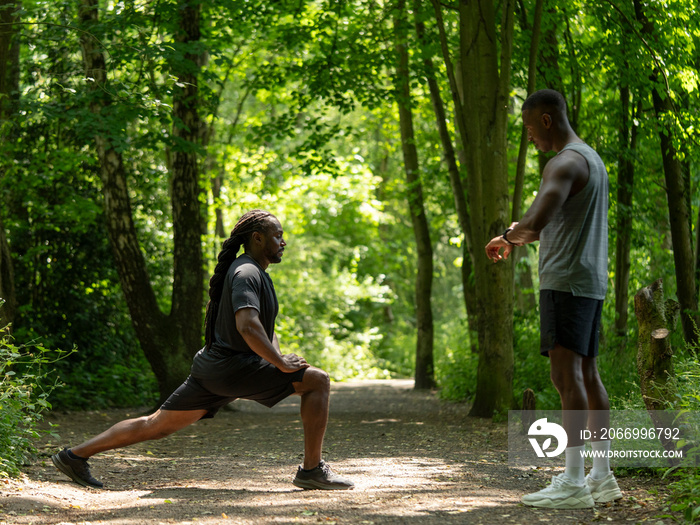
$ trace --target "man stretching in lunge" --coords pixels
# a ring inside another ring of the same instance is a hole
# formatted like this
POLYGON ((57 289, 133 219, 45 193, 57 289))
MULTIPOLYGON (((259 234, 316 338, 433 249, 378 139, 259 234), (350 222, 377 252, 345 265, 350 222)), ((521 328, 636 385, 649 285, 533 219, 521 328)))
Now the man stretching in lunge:
MULTIPOLYGON (((495 262, 508 257, 514 247, 540 240, 539 254, 541 353, 550 358, 551 379, 561 398, 563 425, 569 438, 565 454, 565 472, 552 478, 551 485, 538 492, 524 496, 521 500, 527 505, 550 508, 592 508, 595 502, 607 502, 621 498, 622 494, 610 469, 608 457, 594 457, 592 471, 584 479, 584 444, 580 434, 586 425, 586 412, 589 428, 600 436, 600 429, 609 427, 609 403, 607 393, 598 373, 596 362, 601 311, 607 288, 607 246, 608 178, 604 164, 596 152, 576 135, 568 122, 565 99, 554 90, 541 90, 531 95, 522 105, 522 119, 530 140, 542 152, 554 151, 558 154, 545 165, 538 195, 519 223, 514 223, 503 234, 491 240, 486 247, 486 255, 495 262)), ((608 454, 610 448, 610 440, 591 442, 594 453, 608 454)))
POLYGON ((305 451, 303 466, 299 466, 292 484, 305 489, 349 489, 355 487, 352 482, 335 474, 321 458, 322 445, 328 419, 330 382, 327 372, 311 366, 301 357, 294 354, 282 354, 274 328, 279 306, 272 281, 266 270, 269 265, 281 262, 285 244, 281 223, 271 213, 255 209, 243 215, 222 247, 214 274, 211 278, 205 325, 205 346, 194 358, 190 376, 153 415, 119 422, 104 432, 77 446, 63 450, 51 457, 54 465, 73 480, 81 485, 100 488, 104 485, 90 474, 87 459, 97 453, 167 436, 203 418, 212 418, 220 408, 238 398, 251 399, 270 407, 292 394, 301 395, 301 417, 304 429, 305 451), (241 245, 246 253, 236 257, 241 245))

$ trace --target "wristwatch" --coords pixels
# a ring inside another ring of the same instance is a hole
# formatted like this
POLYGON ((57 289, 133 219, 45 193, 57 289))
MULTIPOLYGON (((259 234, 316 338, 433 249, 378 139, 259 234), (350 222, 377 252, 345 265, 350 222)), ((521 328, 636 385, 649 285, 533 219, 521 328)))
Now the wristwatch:
POLYGON ((512 246, 516 246, 516 244, 510 241, 507 237, 507 233, 513 230, 513 228, 507 228, 502 235, 503 240, 508 244, 512 246))

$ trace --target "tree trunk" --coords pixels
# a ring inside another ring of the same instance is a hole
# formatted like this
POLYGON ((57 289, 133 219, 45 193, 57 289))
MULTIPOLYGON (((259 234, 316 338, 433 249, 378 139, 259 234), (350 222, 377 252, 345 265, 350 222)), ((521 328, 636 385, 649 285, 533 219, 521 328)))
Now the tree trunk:
MULTIPOLYGON (((0 142, 9 144, 12 139, 12 127, 4 124, 8 121, 13 122, 16 118, 19 97, 19 50, 18 27, 20 4, 19 0, 0 0, 0 142)), ((0 215, 0 299, 3 303, 0 307, 0 328, 4 328, 15 320, 17 305, 14 283, 14 272, 10 248, 5 232, 2 215, 0 215)), ((0 162, 0 177, 4 176, 6 168, 5 164, 9 159, 4 155, 0 162)))
POLYGON ((467 194, 471 220, 471 238, 473 245, 474 277, 476 281, 479 342, 479 360, 475 398, 470 415, 490 418, 496 412, 505 412, 512 403, 513 347, 512 314, 513 310, 513 270, 511 264, 494 264, 483 254, 483 248, 490 239, 503 231, 509 222, 509 201, 507 159, 507 120, 509 105, 514 7, 512 0, 499 3, 502 10, 502 22, 497 36, 495 3, 464 0, 459 1, 460 54, 459 58, 461 78, 457 80, 451 59, 439 0, 432 0, 440 35, 441 47, 449 80, 462 149, 465 153, 468 176, 467 194), (460 92, 459 85, 463 86, 463 97, 460 92))
MULTIPOLYGON (((628 327, 628 316, 630 261, 630 249, 632 233, 633 215, 632 209, 634 176, 634 153, 636 148, 637 132, 637 125, 632 125, 630 130, 630 95, 629 86, 621 85, 619 90, 621 105, 621 115, 620 154, 618 162, 616 243, 615 258, 615 330, 618 335, 626 336, 628 327)), ((637 111, 642 110, 639 102, 637 111)))
MULTIPOLYGON (((471 346, 476 352, 478 333, 477 328, 478 322, 476 312, 476 292, 473 276, 472 245, 470 237, 471 231, 471 223, 462 176, 457 162, 457 158, 448 127, 444 104, 436 77, 434 64, 431 58, 427 57, 423 61, 437 128, 443 151, 443 159, 446 165, 460 227, 463 233, 462 282, 469 332, 472 336, 471 346)), ((427 45, 424 25, 420 20, 420 1, 414 0, 413 6, 416 31, 420 45, 424 50, 427 45)))
POLYGON ((14 285, 14 273, 9 244, 6 236, 2 217, 0 217, 0 302, 0 329, 6 328, 10 329, 16 315, 16 299, 14 285))
POLYGON ((399 0, 394 21, 397 59, 396 80, 397 103, 399 110, 401 138, 407 186, 408 203, 416 242, 418 259, 417 264, 415 299, 417 332, 415 382, 415 389, 434 388, 433 337, 433 323, 431 303, 431 297, 433 273, 432 248, 428 222, 424 208, 417 151, 415 141, 410 93, 409 66, 405 12, 405 0, 399 0))
MULTIPOLYGON (((173 135, 179 145, 173 149, 172 188, 172 201, 174 248, 174 274, 171 318, 176 319, 181 332, 186 356, 192 356, 202 345, 202 313, 204 305, 203 285, 204 281, 201 240, 203 232, 201 194, 196 148, 201 138, 198 110, 198 75, 201 65, 199 56, 188 49, 183 60, 174 61, 173 68, 178 77, 173 96, 173 135)), ((186 46, 198 43, 200 36, 200 2, 196 0, 180 0, 178 30, 175 41, 186 46)))
MULTIPOLYGON (((511 255, 514 261, 516 285, 515 290, 518 309, 522 312, 528 312, 536 309, 535 293, 525 293, 525 290, 534 290, 531 268, 529 264, 523 265, 518 264, 522 259, 527 258, 527 247, 515 247, 511 255)), ((511 221, 516 223, 520 218, 522 213, 521 208, 523 195, 524 177, 528 146, 527 129, 522 125, 513 194, 511 221)), ((537 70, 536 68, 542 21, 542 16, 544 0, 536 0, 533 21, 528 70, 528 79, 527 92, 528 96, 535 91, 537 70)))
MULTIPOLYGON (((700 327, 700 318, 697 311, 698 307, 695 277, 695 261, 692 246, 692 233, 689 226, 690 213, 684 193, 689 190, 686 186, 681 162, 677 155, 677 151, 673 142, 673 131, 667 127, 659 132, 665 178, 675 266, 677 294, 681 309, 681 321, 685 340, 692 345, 697 345, 699 339, 695 329, 700 327)), ((653 88, 652 95, 658 120, 664 120, 664 114, 670 111, 670 104, 667 98, 662 99, 657 90, 653 88)))
MULTIPOLYGON (((675 266, 677 295, 680 303, 682 326, 685 340, 692 345, 697 346, 699 337, 695 329, 700 328, 700 315, 698 311, 697 287, 695 268, 695 259, 692 247, 691 214, 686 196, 690 189, 687 185, 682 161, 678 155, 674 138, 675 134, 673 124, 673 105, 668 93, 661 93, 658 89, 660 72, 655 70, 651 74, 653 103, 659 126, 659 135, 665 178, 675 266)), ((646 16, 640 0, 634 0, 635 13, 641 25, 641 32, 649 37, 653 36, 653 25, 646 16)))
POLYGON ((474 266, 479 316, 479 359, 475 397, 470 415, 489 418, 496 412, 505 412, 512 404, 513 350, 513 268, 511 264, 495 265, 484 255, 483 248, 491 238, 501 233, 509 223, 510 201, 509 197, 507 155, 507 123, 510 89, 510 66, 512 50, 514 4, 512 0, 506 0, 501 5, 503 16, 500 31, 500 58, 495 15, 496 3, 460 0, 460 55, 462 66, 462 83, 465 88, 465 118, 469 132, 465 137, 465 152, 468 158, 469 184, 468 188, 469 206, 472 216, 472 237, 474 244, 474 266))
POLYGON ((543 14, 541 33, 543 37, 539 45, 537 67, 538 65, 538 76, 541 80, 541 85, 555 90, 563 94, 566 93, 566 90, 559 65, 560 50, 560 45, 557 35, 560 34, 560 27, 564 22, 556 4, 549 2, 543 14))
POLYGON ((564 34, 570 68, 570 80, 571 93, 567 98, 569 102, 568 107, 570 124, 575 132, 578 132, 578 118, 581 106, 582 86, 583 82, 574 43, 574 37, 572 34, 570 22, 571 18, 566 11, 566 3, 564 3, 562 13, 566 29, 565 28, 564 34))
MULTIPOLYGON (((511 219, 513 222, 518 221, 521 215, 522 198, 523 192, 525 167, 527 156, 528 141, 526 128, 522 125, 520 140, 513 194, 512 214, 511 219)), ((528 70, 528 76, 527 95, 534 93, 536 85, 537 63, 537 58, 539 46, 543 6, 544 0, 536 0, 531 39, 528 70)))
MULTIPOLYGON (((139 343, 156 376, 161 400, 166 398, 188 374, 192 356, 201 344, 202 278, 201 254, 201 239, 190 228, 197 232, 200 227, 199 203, 193 201, 198 182, 197 175, 187 156, 176 155, 175 163, 180 171, 173 176, 173 201, 173 211, 174 233, 174 279, 172 309, 170 316, 161 312, 151 285, 133 221, 125 168, 121 152, 111 143, 106 122, 100 117, 112 102, 107 82, 105 57, 93 34, 98 24, 98 0, 81 0, 80 18, 87 31, 81 34, 81 44, 86 75, 92 95, 90 109, 96 115, 95 143, 100 164, 105 216, 109 238, 121 284, 139 343)), ((195 117, 188 114, 196 100, 182 100, 183 96, 174 102, 176 117, 193 126, 195 117)))
POLYGON ((696 235, 695 242, 695 257, 696 279, 696 294, 700 295, 700 205, 698 208, 698 213, 697 222, 695 226, 696 235))

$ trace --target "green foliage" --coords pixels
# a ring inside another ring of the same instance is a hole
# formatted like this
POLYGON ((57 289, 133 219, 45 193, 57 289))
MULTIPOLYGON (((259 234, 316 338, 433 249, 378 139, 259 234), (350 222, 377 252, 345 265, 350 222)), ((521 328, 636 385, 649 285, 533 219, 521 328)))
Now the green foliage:
MULTIPOLYGON (((292 352, 304 355, 308 361, 328 371, 334 380, 357 378, 388 378, 390 374, 383 362, 375 357, 375 349, 383 337, 375 325, 375 318, 383 315, 383 307, 389 304, 390 294, 388 287, 375 283, 370 276, 362 280, 346 269, 335 269, 326 273, 306 257, 304 261, 293 261, 283 270, 286 275, 282 280, 287 291, 279 294, 284 314, 278 318, 277 329, 285 353, 292 352), (301 288, 306 280, 315 283, 313 288, 300 295, 292 292, 301 288)), ((304 243, 299 243, 298 247, 302 248, 304 243)))
MULTIPOLYGON (((312 364, 325 368, 335 380, 357 377, 388 377, 396 364, 382 357, 380 348, 384 337, 380 330, 395 299, 395 294, 386 282, 391 276, 377 271, 376 255, 368 247, 379 245, 379 229, 387 217, 372 198, 378 180, 369 173, 359 159, 337 160, 341 172, 333 176, 321 174, 303 176, 288 174, 278 194, 266 194, 262 200, 254 197, 262 181, 243 172, 236 189, 226 197, 232 200, 226 203, 226 223, 233 223, 244 210, 259 207, 271 210, 279 217, 284 228, 287 245, 282 263, 270 267, 280 303, 280 312, 276 328, 283 352, 295 352, 305 356, 312 364)), ((270 162, 277 162, 271 152, 268 157, 270 162)))
MULTIPOLYGON (((289 245, 284 262, 273 270, 281 305, 278 330, 284 351, 298 351, 337 378, 412 376, 415 350, 414 289, 416 255, 401 173, 401 151, 392 86, 394 48, 391 3, 318 1, 280 2, 216 0, 202 4, 202 37, 197 49, 205 51, 200 86, 203 144, 200 167, 205 186, 217 177, 221 194, 201 199, 213 232, 215 210, 221 211, 225 231, 247 208, 266 207, 283 219, 289 245)), ((103 131, 124 154, 134 219, 150 279, 163 313, 171 308, 172 248, 169 182, 173 151, 184 146, 172 138, 173 73, 193 48, 173 42, 176 2, 102 2, 99 26, 91 29, 107 57, 107 90, 114 102, 97 117, 88 110, 91 99, 81 60, 76 2, 23 1, 21 40, 21 96, 17 118, 3 123, 0 145, 0 210, 11 244, 20 309, 14 330, 18 341, 39 338, 52 348, 81 350, 54 365, 66 387, 54 392, 53 406, 69 407, 142 405, 153 402, 154 378, 140 351, 122 295, 104 225, 100 173, 92 143, 96 128, 103 131)), ((677 112, 673 119, 683 154, 697 159, 698 80, 695 63, 698 29, 696 7, 687 0, 645 5, 657 30, 653 39, 641 42, 631 5, 575 1, 549 5, 544 14, 536 85, 561 89, 568 97, 578 133, 601 152, 611 176, 610 283, 614 281, 615 196, 620 137, 619 85, 629 85, 634 103, 640 102, 635 168, 630 295, 660 277, 673 295, 674 265, 657 129, 649 94, 654 56, 662 59, 677 112)), ((428 91, 426 59, 432 59, 444 101, 450 98, 432 11, 424 4, 416 14, 426 24, 427 46, 419 50, 413 34, 408 37, 416 140, 434 250, 435 370, 443 398, 469 400, 475 389, 477 357, 467 324, 460 272, 462 249, 454 242, 461 237, 428 91)), ((610 333, 614 314, 612 291, 605 303, 599 367, 614 406, 639 406, 639 389, 636 381, 634 321, 622 339, 610 333)), ((514 404, 526 387, 534 389, 539 408, 557 409, 559 400, 549 378, 549 362, 539 355, 539 321, 535 311, 514 316, 514 404)), ((517 110, 526 86, 534 1, 517 2, 509 135, 511 172, 521 124, 517 110)), ((525 183, 525 204, 530 202, 539 185, 539 156, 530 152, 525 183)), ((699 170, 691 163, 689 199, 695 211, 700 203, 699 170)), ((450 49, 457 49, 457 11, 445 10, 450 49)), ((213 263, 221 241, 210 235, 206 240, 209 263, 213 263)), ((448 130, 455 136, 454 118, 448 116, 448 130)))
POLYGON ((0 183, 9 217, 5 222, 15 256, 14 272, 17 297, 20 307, 14 325, 14 336, 19 341, 41 340, 49 347, 68 352, 76 346, 81 352, 71 354, 54 365, 68 388, 57 391, 53 399, 55 407, 80 408, 131 404, 136 399, 149 399, 153 381, 136 379, 150 374, 144 359, 134 354, 135 336, 119 288, 119 282, 112 264, 112 251, 107 241, 94 173, 81 156, 71 156, 68 151, 46 147, 44 157, 32 154, 38 146, 31 141, 31 122, 27 122, 27 141, 15 146, 17 155, 27 155, 26 169, 34 170, 36 176, 28 178, 22 169, 11 170, 0 183), (102 389, 107 384, 110 397, 84 395, 102 389), (133 370, 126 377, 124 372, 107 372, 112 365, 133 370), (108 379, 117 373, 120 377, 112 382, 108 379))
MULTIPOLYGON (((469 350, 470 335, 467 324, 464 320, 454 316, 452 320, 440 325, 437 330, 435 374, 439 385, 441 398, 452 401, 464 401, 473 397, 476 383, 476 372, 478 361, 478 354, 469 350)), ((415 347, 415 342, 411 348, 415 347)))
POLYGON ((513 390, 517 407, 522 401, 522 394, 525 389, 531 388, 535 394, 536 405, 537 409, 546 410, 555 410, 561 407, 558 393, 552 384, 550 377, 550 370, 549 359, 544 357, 540 353, 539 315, 537 311, 526 313, 516 314, 514 321, 514 373, 513 390))
MULTIPOLYGON (((675 372, 674 382, 679 396, 672 403, 674 409, 691 412, 696 415, 700 410, 700 362, 697 356, 697 349, 689 349, 685 356, 674 362, 675 372)), ((700 521, 700 473, 694 468, 679 469, 671 474, 677 479, 668 486, 671 490, 672 510, 682 512, 687 523, 696 523, 700 521)))
POLYGON ((670 484, 672 504, 671 510, 682 513, 686 523, 696 523, 700 521, 700 474, 694 469, 689 469, 680 473, 680 479, 670 484))
POLYGON ((48 398, 59 384, 52 367, 58 361, 68 356, 67 352, 47 350, 44 346, 34 343, 16 346, 5 328, 0 330, 0 409, 0 477, 14 476, 18 474, 21 466, 27 463, 31 456, 36 453, 33 440, 39 436, 41 431, 37 429, 37 424, 42 420, 44 412, 53 408, 48 398))

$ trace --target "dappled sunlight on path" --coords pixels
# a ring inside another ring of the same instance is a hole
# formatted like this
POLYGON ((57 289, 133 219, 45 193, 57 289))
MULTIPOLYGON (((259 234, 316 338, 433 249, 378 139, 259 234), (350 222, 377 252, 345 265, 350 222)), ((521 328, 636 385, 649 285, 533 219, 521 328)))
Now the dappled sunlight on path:
POLYGON ((468 406, 441 402, 433 393, 412 391, 412 381, 360 381, 333 385, 330 422, 323 453, 335 470, 356 482, 354 491, 302 491, 291 484, 303 447, 298 398, 289 398, 271 410, 250 402, 238 401, 214 419, 201 421, 166 439, 101 454, 91 459, 93 474, 105 483, 106 490, 85 489, 74 484, 53 468, 48 458, 58 447, 84 439, 127 416, 129 410, 51 415, 62 440, 39 445, 45 456, 28 469, 25 478, 0 485, 0 524, 85 525, 104 524, 322 524, 477 524, 588 523, 611 522, 669 524, 673 521, 657 518, 660 509, 633 503, 655 499, 635 480, 620 480, 627 495, 636 495, 614 505, 578 511, 551 511, 525 507, 519 503, 521 495, 543 487, 551 473, 508 468, 506 424, 467 417, 468 406))

